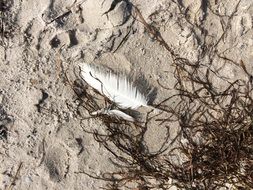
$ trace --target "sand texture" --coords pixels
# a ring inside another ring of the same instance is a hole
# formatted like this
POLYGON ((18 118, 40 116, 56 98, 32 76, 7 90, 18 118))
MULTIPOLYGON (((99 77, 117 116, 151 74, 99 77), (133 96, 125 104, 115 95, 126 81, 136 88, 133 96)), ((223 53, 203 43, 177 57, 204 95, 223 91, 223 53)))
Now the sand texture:
MULTIPOLYGON (((253 72, 253 0, 225 0, 219 1, 183 0, 179 1, 167 0, 1 0, 0 27, 0 127, 0 189, 27 190, 31 189, 42 190, 48 189, 83 190, 96 190, 106 186, 107 182, 89 177, 85 172, 98 176, 105 172, 117 170, 116 166, 110 161, 113 155, 94 139, 93 135, 84 131, 98 130, 106 133, 107 129, 105 124, 99 118, 91 119, 83 119, 89 117, 88 111, 80 105, 80 100, 73 89, 75 83, 79 82, 91 91, 80 77, 78 64, 83 63, 95 64, 110 68, 114 71, 127 73, 140 81, 146 81, 154 90, 154 99, 153 104, 157 104, 171 95, 178 93, 174 88, 176 81, 174 74, 173 59, 174 55, 182 57, 193 63, 199 62, 207 67, 219 70, 219 74, 233 80, 240 79, 245 80, 249 77, 239 65, 241 60, 245 65, 249 74, 253 72), (155 35, 145 24, 153 26, 172 51, 168 51, 155 35)), ((152 120, 146 130, 143 141, 150 152, 157 152, 170 132, 169 138, 165 141, 169 143, 177 136, 179 130, 177 121, 169 127, 160 126, 158 121, 152 120)), ((213 79, 218 88, 225 88, 226 84, 219 80, 213 79)), ((142 120, 149 110, 140 110, 142 120)), ((130 184, 129 189, 142 189, 135 186, 130 184)), ((145 86, 144 82, 139 82, 138 86, 145 86)), ((173 106, 177 101, 167 103, 173 106)), ((95 92, 91 93, 101 99, 95 92)), ((174 186, 167 189, 178 189, 174 186)))

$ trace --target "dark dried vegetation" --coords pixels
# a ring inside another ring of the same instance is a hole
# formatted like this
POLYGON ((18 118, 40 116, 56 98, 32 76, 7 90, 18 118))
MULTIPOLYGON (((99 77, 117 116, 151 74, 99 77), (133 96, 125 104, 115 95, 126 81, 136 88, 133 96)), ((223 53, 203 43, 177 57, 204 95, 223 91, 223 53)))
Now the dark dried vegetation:
MULTIPOLYGON (((125 122, 103 115, 97 117, 103 121, 107 128, 107 134, 100 134, 97 130, 92 131, 95 139, 115 156, 112 160, 115 165, 119 167, 119 171, 112 173, 106 173, 102 176, 92 176, 108 181, 108 189, 118 189, 125 187, 134 182, 139 189, 147 189, 158 188, 167 189, 170 185, 169 179, 173 179, 173 184, 181 188, 192 189, 215 189, 226 186, 226 183, 232 184, 238 188, 253 188, 253 116, 253 105, 251 76, 247 81, 237 80, 233 82, 226 81, 228 85, 226 89, 219 91, 211 81, 209 76, 212 71, 207 68, 201 69, 201 65, 190 64, 187 60, 178 58, 174 61, 175 69, 175 77, 177 80, 175 87, 179 93, 169 98, 156 106, 168 113, 169 118, 161 118, 157 117, 151 118, 147 115, 146 123, 142 124, 125 122), (170 144, 166 142, 163 148, 159 151, 155 153, 151 153, 143 141, 146 130, 152 118, 160 122, 161 127, 174 127, 174 122, 178 121, 181 131, 177 138, 178 146, 170 150, 170 144), (179 98, 177 105, 172 108, 166 102, 175 98, 179 98), (175 160, 175 155, 185 158, 179 165, 175 160), (149 179, 154 179, 156 183, 151 183, 149 179), (180 141, 184 138, 184 144, 180 141)), ((97 105, 97 100, 86 91, 83 96, 81 105, 90 112, 97 110, 102 106, 97 105)))
MULTIPOLYGON (((237 189, 253 189, 253 109, 252 78, 243 62, 239 64, 235 62, 231 61, 229 63, 244 71, 247 79, 240 79, 232 81, 220 75, 219 71, 210 66, 202 65, 200 61, 192 63, 190 61, 175 54, 163 39, 159 33, 145 22, 138 9, 136 9, 136 14, 147 29, 148 32, 152 33, 157 41, 169 51, 173 59, 174 75, 177 81, 174 87, 178 93, 166 98, 165 100, 155 106, 163 110, 167 113, 167 118, 162 118, 158 115, 150 118, 150 113, 147 114, 145 123, 132 123, 120 120, 104 115, 97 116, 97 119, 102 120, 106 127, 106 134, 102 134, 96 130, 92 131, 85 131, 93 134, 96 141, 97 141, 113 155, 111 160, 118 169, 116 172, 106 172, 100 176, 96 176, 88 172, 86 174, 95 178, 107 181, 107 186, 103 189, 122 189, 124 188, 145 190, 148 189, 168 189, 172 184, 182 189, 216 189, 230 185, 237 189), (160 121, 160 127, 175 127, 174 123, 177 122, 180 129, 180 133, 174 141, 170 142, 168 137, 159 151, 151 153, 143 140, 146 131, 152 120, 160 121), (221 89, 217 84, 223 82, 224 89, 221 89), (176 107, 169 104, 173 101, 177 102, 176 107)), ((79 85, 74 85, 74 89, 80 100, 80 106, 84 107, 90 113, 112 103, 105 98, 104 105, 100 105, 94 95, 79 85)), ((220 39, 208 53, 213 56, 220 39)), ((161 85, 161 88, 167 88, 161 85)))

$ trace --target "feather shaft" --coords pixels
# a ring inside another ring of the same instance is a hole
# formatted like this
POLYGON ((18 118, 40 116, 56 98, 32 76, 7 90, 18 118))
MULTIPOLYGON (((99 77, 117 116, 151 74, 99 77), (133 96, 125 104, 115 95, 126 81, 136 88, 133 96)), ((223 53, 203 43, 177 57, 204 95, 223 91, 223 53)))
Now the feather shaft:
POLYGON ((98 115, 103 114, 119 118, 121 118, 128 121, 134 122, 136 120, 133 117, 119 110, 118 110, 102 109, 91 113, 91 115, 98 115))

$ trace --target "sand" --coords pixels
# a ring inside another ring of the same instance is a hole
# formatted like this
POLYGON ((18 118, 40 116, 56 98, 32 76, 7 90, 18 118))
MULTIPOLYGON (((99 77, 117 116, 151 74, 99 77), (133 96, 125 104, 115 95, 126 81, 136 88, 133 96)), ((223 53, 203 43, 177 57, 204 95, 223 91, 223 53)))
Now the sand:
MULTIPOLYGON (((163 0, 82 0, 3 0, 5 6, 1 7, 0 77, 0 189, 70 189, 95 190, 105 186, 106 182, 88 177, 84 172, 92 173, 98 175, 106 171, 112 171, 114 167, 109 160, 112 155, 96 142, 91 134, 85 133, 83 129, 106 128, 100 121, 91 119, 81 122, 77 112, 77 106, 76 95, 65 77, 65 71, 71 82, 80 77, 73 72, 77 67, 79 63, 103 64, 116 70, 120 70, 130 73, 142 73, 150 84, 157 89, 156 103, 167 97, 167 91, 159 86, 157 81, 169 88, 173 88, 175 82, 172 71, 172 58, 169 52, 153 38, 141 22, 133 18, 133 5, 137 6, 147 23, 156 27, 165 41, 173 49, 175 53, 192 61, 199 60, 207 65, 212 61, 215 68, 223 66, 222 73, 232 79, 245 78, 245 74, 241 68, 231 65, 229 61, 221 58, 216 55, 228 58, 238 64, 242 59, 250 73, 253 69, 253 0, 241 0, 239 5, 237 0, 212 1, 190 0, 175 1, 163 0), (216 54, 206 56, 204 47, 216 49, 216 54)), ((147 146, 153 151, 157 150, 165 137, 165 128, 155 126, 148 129, 145 139, 147 146)), ((177 128, 171 128, 171 134, 175 136, 177 132, 177 128)), ((88 116, 88 112, 82 109, 82 116, 88 116)))

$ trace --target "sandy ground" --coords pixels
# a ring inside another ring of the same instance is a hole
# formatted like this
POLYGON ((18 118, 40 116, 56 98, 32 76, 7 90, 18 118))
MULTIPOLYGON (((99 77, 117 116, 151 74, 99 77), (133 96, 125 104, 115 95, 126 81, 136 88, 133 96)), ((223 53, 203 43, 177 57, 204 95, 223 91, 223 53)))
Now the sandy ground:
MULTIPOLYGON (((159 30, 164 39, 177 54, 194 62, 198 60, 208 65, 211 59, 214 67, 222 67, 222 73, 232 79, 245 77, 241 68, 230 65, 229 60, 223 59, 216 55, 228 58, 238 63, 242 60, 251 73, 253 66, 253 0, 241 0, 239 4, 237 0, 212 0, 208 1, 194 0, 183 0, 179 1, 165 0, 60 0, 5 0, 1 15, 0 77, 0 189, 81 189, 85 190, 102 188, 105 182, 88 177, 82 172, 91 172, 98 175, 107 170, 113 170, 113 165, 108 161, 111 155, 96 142, 91 135, 84 132, 83 127, 90 129, 98 126, 102 128, 103 124, 95 119, 86 121, 81 125, 76 113, 77 107, 76 96, 71 87, 64 76, 66 69, 70 82, 80 77, 72 73, 80 62, 102 64, 107 65, 115 70, 119 69, 131 73, 142 73, 152 86, 157 87, 156 103, 166 98, 166 91, 159 86, 157 81, 169 88, 173 88, 174 82, 171 63, 172 59, 168 51, 155 40, 147 31, 142 23, 132 17, 133 9, 132 4, 138 7, 147 23, 151 24, 159 30), (204 47, 215 49, 215 54, 204 57, 206 51, 204 47)), ((164 136, 164 129, 156 126, 149 128, 145 141, 152 151, 159 147, 164 136)), ((84 109, 82 114, 88 116, 84 109)), ((175 134, 177 129, 171 129, 175 134)))

